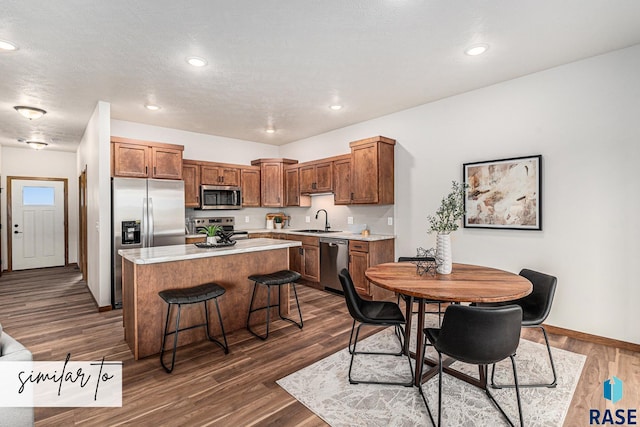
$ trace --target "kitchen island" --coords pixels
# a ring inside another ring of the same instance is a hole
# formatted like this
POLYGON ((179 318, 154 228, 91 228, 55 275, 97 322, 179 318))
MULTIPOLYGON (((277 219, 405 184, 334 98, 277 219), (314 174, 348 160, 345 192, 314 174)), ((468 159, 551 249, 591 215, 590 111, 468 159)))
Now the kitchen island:
MULTIPOLYGON (((158 296, 158 292, 165 289, 190 287, 213 281, 226 289, 226 293, 218 299, 226 333, 245 327, 253 287, 253 283, 246 278, 253 274, 264 274, 289 268, 289 248, 302 245, 296 241, 261 238, 238 241, 234 246, 223 248, 201 249, 192 244, 134 249, 119 250, 122 260, 123 319, 125 339, 137 360, 160 352, 167 307, 163 300, 158 296)), ((181 327, 204 322, 204 311, 200 303, 185 307, 181 315, 181 327)), ((179 345, 206 340, 205 328, 198 328, 182 332, 179 336, 179 345)), ((211 333, 220 337, 220 329, 215 310, 209 310, 211 333)), ((284 286, 282 294, 282 313, 288 314, 288 286, 284 286)), ((252 316, 252 324, 264 324, 266 313, 260 312, 252 316)), ((266 305, 266 291, 256 294, 257 304, 266 305)), ((175 318, 171 318, 170 330, 175 324, 175 318)), ((272 314, 278 315, 274 307, 272 314)))

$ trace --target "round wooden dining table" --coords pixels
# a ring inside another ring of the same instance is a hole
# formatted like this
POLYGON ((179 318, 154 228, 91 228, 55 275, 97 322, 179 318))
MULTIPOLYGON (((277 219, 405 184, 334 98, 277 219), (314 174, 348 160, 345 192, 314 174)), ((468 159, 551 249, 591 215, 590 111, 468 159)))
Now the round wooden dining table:
MULTIPOLYGON (((532 292, 533 287, 530 281, 520 275, 489 267, 454 263, 452 273, 446 275, 429 272, 419 274, 417 266, 413 262, 382 263, 367 269, 365 275, 370 282, 382 288, 404 295, 406 304, 405 352, 409 353, 409 343, 411 330, 413 302, 418 303, 415 361, 423 360, 431 366, 435 366, 435 361, 425 358, 423 345, 425 336, 422 332, 424 327, 425 301, 431 301, 461 303, 490 303, 510 301, 524 297, 532 292)), ((450 368, 451 359, 443 369, 450 374, 482 388, 486 383, 486 368, 480 368, 480 379, 475 379, 450 368)), ((416 363, 415 386, 435 375, 437 369, 432 369, 423 374, 422 363, 416 363)))

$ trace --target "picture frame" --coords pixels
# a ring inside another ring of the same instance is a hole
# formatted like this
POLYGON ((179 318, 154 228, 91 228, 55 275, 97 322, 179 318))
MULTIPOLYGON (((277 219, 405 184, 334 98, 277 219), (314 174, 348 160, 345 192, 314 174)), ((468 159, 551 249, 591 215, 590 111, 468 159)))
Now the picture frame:
POLYGON ((542 155, 533 155, 522 157, 467 163, 463 163, 463 182, 468 186, 465 196, 465 214, 463 224, 465 228, 512 229, 521 230, 542 230, 541 178, 542 174, 542 155))

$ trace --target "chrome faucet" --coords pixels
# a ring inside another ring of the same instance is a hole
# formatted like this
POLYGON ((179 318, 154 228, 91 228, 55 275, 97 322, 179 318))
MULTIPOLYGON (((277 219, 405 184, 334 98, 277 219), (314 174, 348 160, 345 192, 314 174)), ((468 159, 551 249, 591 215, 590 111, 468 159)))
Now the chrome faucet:
POLYGON ((325 223, 324 232, 329 231, 330 225, 328 222, 328 215, 326 210, 324 209, 319 209, 316 213, 315 218, 318 219, 319 214, 321 211, 325 213, 325 223))

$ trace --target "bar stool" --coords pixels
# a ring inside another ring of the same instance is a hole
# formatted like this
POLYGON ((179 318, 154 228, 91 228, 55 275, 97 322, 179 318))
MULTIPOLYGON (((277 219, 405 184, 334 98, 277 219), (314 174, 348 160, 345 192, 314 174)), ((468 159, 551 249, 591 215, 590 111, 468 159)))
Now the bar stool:
POLYGON ((167 313, 160 357, 161 364, 168 374, 174 370, 176 352, 178 337, 178 332, 203 326, 206 327, 207 338, 218 345, 223 349, 225 354, 229 353, 227 341, 219 306, 217 298, 221 296, 225 293, 225 289, 216 283, 208 283, 188 288, 162 290, 158 294, 168 305, 167 313), (204 305, 205 313, 205 323, 195 325, 187 327, 181 329, 179 325, 181 309, 182 305, 200 303, 201 301, 204 305), (207 303, 210 299, 214 299, 216 306, 224 343, 210 336, 209 331, 209 316, 207 303), (170 369, 165 365, 164 360, 165 344, 167 336, 175 334, 174 341, 172 359, 170 369), (168 330, 171 308, 175 303, 178 307, 175 330, 170 332, 168 330))
POLYGON ((296 325, 301 329, 303 328, 303 321, 299 303, 295 286, 295 282, 302 276, 299 273, 288 270, 282 270, 277 272, 268 274, 248 276, 249 280, 254 281, 254 287, 249 309, 247 320, 247 329, 255 336, 263 340, 267 339, 269 334, 270 312, 270 307, 278 307, 278 313, 281 319, 288 321, 296 325), (300 321, 299 323, 290 318, 283 317, 280 306, 281 286, 291 283, 293 289, 300 321), (262 336, 253 331, 250 326, 250 321, 252 313, 261 310, 267 310, 266 317, 266 334, 262 336), (267 287, 267 305, 262 307, 252 308, 258 285, 263 285, 267 287), (271 296, 271 287, 278 286, 278 303, 272 305, 270 300, 271 296))

